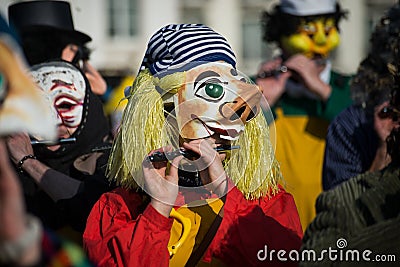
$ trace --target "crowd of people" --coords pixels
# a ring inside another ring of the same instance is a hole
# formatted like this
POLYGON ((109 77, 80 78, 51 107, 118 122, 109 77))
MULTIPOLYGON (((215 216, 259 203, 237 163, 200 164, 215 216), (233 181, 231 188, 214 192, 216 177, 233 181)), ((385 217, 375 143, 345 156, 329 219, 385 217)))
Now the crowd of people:
POLYGON ((353 77, 333 71, 330 55, 340 42, 340 21, 350 14, 335 0, 281 0, 271 10, 262 12, 261 23, 265 42, 277 44, 280 54, 262 63, 256 76, 250 78, 237 69, 237 58, 226 37, 204 24, 164 24, 149 39, 139 71, 130 87, 121 86, 117 96, 122 102, 117 128, 105 114, 101 97, 107 89, 106 81, 90 62, 89 35, 75 30, 70 5, 67 1, 19 1, 8 6, 8 22, 0 18, 0 266, 315 266, 353 266, 361 262, 367 266, 374 255, 392 255, 392 261, 385 262, 383 266, 395 266, 400 259, 400 232, 397 228, 400 218, 400 178, 399 173, 400 141, 400 2, 388 9, 374 29, 370 39, 370 50, 353 77), (347 251, 370 251, 369 258, 349 259, 347 251), (341 252, 339 260, 323 253, 332 247, 341 252), (269 106, 274 117, 272 122, 264 116, 269 106), (272 130, 277 138, 271 139, 272 130))
POLYGON ((322 192, 321 177, 327 128, 331 120, 343 109, 351 103, 349 84, 350 78, 332 70, 330 54, 340 43, 340 21, 345 17, 345 12, 336 1, 288 1, 284 0, 270 12, 264 12, 262 18, 264 38, 265 42, 273 42, 277 44, 281 51, 280 55, 262 64, 256 80, 268 102, 275 114, 275 120, 271 126, 276 132, 276 156, 281 165, 282 172, 286 182, 288 191, 294 196, 304 230, 315 216, 314 204, 318 194, 322 192), (286 72, 266 75, 282 68, 284 65, 286 72))

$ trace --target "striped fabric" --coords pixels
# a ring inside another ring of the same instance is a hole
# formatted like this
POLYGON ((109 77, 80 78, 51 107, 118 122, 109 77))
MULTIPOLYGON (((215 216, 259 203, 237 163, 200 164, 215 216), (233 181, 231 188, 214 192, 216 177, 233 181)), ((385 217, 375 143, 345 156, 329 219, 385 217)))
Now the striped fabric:
POLYGON ((374 129, 373 114, 369 114, 359 105, 351 105, 336 116, 329 126, 326 141, 323 168, 323 190, 329 190, 347 180, 367 171, 373 162, 378 146, 378 137, 374 129))
POLYGON ((197 62, 203 61, 208 62, 213 62, 221 60, 227 62, 236 68, 236 58, 232 49, 225 38, 208 27, 201 24, 172 24, 164 27, 157 31, 151 38, 148 44, 145 56, 142 63, 141 69, 149 68, 152 74, 165 70, 176 67, 184 63, 197 62))

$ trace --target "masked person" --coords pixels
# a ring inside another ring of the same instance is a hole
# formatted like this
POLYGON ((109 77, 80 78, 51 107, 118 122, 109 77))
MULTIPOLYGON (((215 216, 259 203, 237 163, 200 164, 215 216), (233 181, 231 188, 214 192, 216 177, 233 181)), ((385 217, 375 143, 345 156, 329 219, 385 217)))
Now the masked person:
POLYGON ((282 0, 271 12, 264 12, 262 19, 265 42, 276 42, 281 51, 281 55, 263 64, 259 71, 256 82, 262 89, 263 93, 276 116, 275 121, 271 126, 276 132, 276 156, 281 165, 283 175, 287 183, 287 188, 293 195, 298 207, 300 218, 304 230, 315 215, 314 205, 317 195, 322 191, 321 178, 326 133, 330 120, 351 103, 349 87, 350 76, 344 76, 332 71, 329 56, 330 52, 339 44, 340 39, 338 25, 344 14, 336 0, 308 0, 304 1, 288 0, 282 0))
POLYGON ((391 110, 389 106, 390 94, 395 82, 387 64, 393 64, 398 47, 395 46, 400 28, 400 6, 397 4, 389 9, 376 26, 370 40, 371 47, 368 56, 361 62, 357 72, 351 84, 351 92, 353 104, 340 113, 331 123, 327 133, 323 169, 323 189, 328 190, 349 179, 367 171, 375 171, 383 169, 390 163, 391 159, 387 151, 386 139, 394 127, 398 126, 398 122, 391 119, 391 110))
POLYGON ((91 50, 87 48, 87 43, 91 41, 91 37, 86 34, 79 31, 75 30, 73 22, 70 4, 65 1, 54 1, 42 0, 40 1, 27 1, 15 3, 9 6, 8 13, 10 26, 15 29, 19 35, 24 53, 27 60, 30 65, 42 63, 49 60, 62 59, 71 62, 82 70, 85 74, 90 83, 92 91, 97 95, 103 95, 107 89, 107 85, 105 81, 98 71, 91 65, 89 59, 91 50))
POLYGON ((255 266, 280 262, 274 259, 266 263, 263 248, 296 250, 302 235, 300 223, 293 199, 280 185, 281 177, 278 164, 274 157, 266 121, 260 109, 261 92, 250 80, 236 69, 236 59, 232 50, 224 37, 203 24, 171 24, 160 29, 150 39, 141 69, 129 93, 120 128, 115 140, 109 163, 109 178, 121 185, 117 189, 102 196, 91 211, 84 234, 84 246, 91 260, 101 266, 191 266, 208 263, 232 266, 255 266))
POLYGON ((54 230, 71 229, 76 231, 67 231, 68 235, 75 233, 79 237, 85 226, 86 220, 92 206, 102 193, 106 192, 112 188, 110 184, 105 177, 105 168, 112 139, 107 120, 103 112, 102 104, 98 97, 94 95, 84 74, 72 64, 65 61, 51 61, 32 66, 30 74, 42 92, 47 97, 49 107, 52 107, 57 123, 57 142, 50 142, 40 137, 27 135, 23 133, 14 135, 8 138, 7 144, 12 161, 16 164, 23 186, 28 211, 39 217, 47 227, 54 230))
POLYGON ((41 221, 35 216, 26 211, 22 189, 13 166, 9 160, 7 148, 5 142, 8 136, 22 131, 41 136, 51 140, 57 138, 56 125, 53 119, 51 107, 46 102, 45 95, 40 92, 33 81, 28 75, 23 56, 15 37, 4 19, 0 16, 0 123, 0 226, 0 266, 91 266, 81 248, 74 244, 64 240, 43 228, 41 221))

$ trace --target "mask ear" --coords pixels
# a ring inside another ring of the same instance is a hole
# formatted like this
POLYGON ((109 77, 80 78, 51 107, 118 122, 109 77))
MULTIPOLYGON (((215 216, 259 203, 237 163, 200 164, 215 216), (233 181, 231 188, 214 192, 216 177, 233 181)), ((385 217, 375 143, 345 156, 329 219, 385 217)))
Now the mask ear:
POLYGON ((32 135, 42 137, 51 140, 56 139, 56 124, 52 115, 51 109, 44 96, 25 71, 24 65, 22 59, 17 52, 12 49, 10 43, 16 44, 10 40, 12 38, 0 37, 0 69, 1 81, 0 96, 1 100, 0 109, 0 135, 6 135, 18 132, 27 132, 32 135))

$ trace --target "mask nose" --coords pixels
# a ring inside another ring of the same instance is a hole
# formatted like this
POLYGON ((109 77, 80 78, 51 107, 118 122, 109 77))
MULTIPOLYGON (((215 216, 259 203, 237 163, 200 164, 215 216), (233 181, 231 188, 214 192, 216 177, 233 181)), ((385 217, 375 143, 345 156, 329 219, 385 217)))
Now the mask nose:
POLYGON ((321 22, 317 22, 316 25, 317 30, 313 37, 313 39, 316 45, 322 46, 326 44, 327 42, 327 37, 325 32, 323 23, 321 22))
POLYGON ((233 122, 240 119, 244 123, 249 121, 257 115, 260 110, 261 91, 258 86, 251 84, 247 84, 239 90, 238 96, 234 101, 230 102, 226 102, 220 106, 220 112, 223 117, 233 122))

